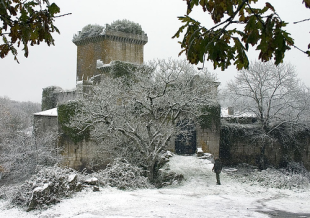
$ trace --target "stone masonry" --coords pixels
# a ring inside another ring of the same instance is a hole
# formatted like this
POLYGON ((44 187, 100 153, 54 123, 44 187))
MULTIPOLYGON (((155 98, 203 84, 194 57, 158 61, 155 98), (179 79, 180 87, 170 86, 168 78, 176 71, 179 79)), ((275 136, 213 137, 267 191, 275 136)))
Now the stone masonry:
POLYGON ((142 35, 137 35, 120 32, 112 31, 107 31, 102 35, 75 41, 74 42, 77 47, 77 81, 87 80, 94 76, 97 67, 97 60, 101 60, 104 64, 108 64, 112 61, 117 60, 132 63, 143 64, 143 53, 144 45, 148 42, 148 38, 146 34, 142 35))

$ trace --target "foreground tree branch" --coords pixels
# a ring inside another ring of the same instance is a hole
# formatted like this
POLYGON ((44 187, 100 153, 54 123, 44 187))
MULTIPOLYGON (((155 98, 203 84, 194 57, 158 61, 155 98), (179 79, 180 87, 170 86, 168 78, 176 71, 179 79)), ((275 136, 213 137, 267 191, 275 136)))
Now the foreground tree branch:
POLYGON ((60 8, 54 3, 50 4, 48 0, 28 0, 24 1, 20 0, 0 0, 0 39, 1 37, 0 46, 0 57, 3 58, 7 56, 10 51, 18 63, 17 54, 18 56, 17 47, 21 46, 25 57, 28 57, 29 51, 29 45, 38 45, 42 42, 44 42, 49 46, 54 44, 53 32, 60 33, 58 29, 54 24, 55 18, 68 15, 71 13, 56 16, 56 14, 60 13, 60 8))
MULTIPOLYGON (((291 47, 295 47, 294 40, 284 29, 288 23, 283 22, 273 6, 267 2, 263 8, 254 8, 253 5, 259 0, 235 0, 231 1, 203 0, 187 0, 187 15, 178 18, 183 24, 172 38, 179 38, 184 31, 183 39, 179 42, 181 45, 181 54, 185 52, 188 61, 193 64, 204 63, 205 60, 212 61, 214 68, 220 68, 223 70, 232 64, 239 70, 244 68, 248 68, 249 64, 247 53, 250 45, 260 51, 258 59, 265 62, 273 59, 276 65, 282 63, 286 51, 291 49, 291 47), (194 7, 199 5, 201 6, 204 12, 208 12, 214 22, 214 26, 208 27, 202 26, 200 22, 194 19, 189 16, 194 7)), ((304 50, 297 48, 310 57, 310 50, 304 50)), ((309 7, 309 1, 303 1, 308 9, 309 7)))

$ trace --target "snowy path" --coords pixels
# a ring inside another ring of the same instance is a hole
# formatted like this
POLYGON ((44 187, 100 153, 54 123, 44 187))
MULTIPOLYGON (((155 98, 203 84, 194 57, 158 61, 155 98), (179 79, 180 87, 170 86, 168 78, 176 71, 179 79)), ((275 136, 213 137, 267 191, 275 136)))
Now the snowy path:
POLYGON ((193 218, 204 217, 284 217, 310 217, 310 190, 299 192, 290 190, 268 189, 263 187, 241 184, 233 180, 224 173, 221 174, 222 186, 215 185, 215 176, 211 171, 213 165, 206 160, 201 160, 191 156, 174 156, 170 163, 170 168, 185 175, 186 181, 180 186, 174 186, 161 189, 153 189, 130 191, 122 191, 111 188, 105 188, 98 192, 84 191, 77 194, 74 198, 64 200, 60 203, 44 211, 33 211, 27 213, 15 208, 7 210, 3 208, 4 203, 0 201, 0 218, 30 217, 49 218, 55 217, 64 218, 111 218, 124 217, 128 218, 133 217, 189 217, 193 218))

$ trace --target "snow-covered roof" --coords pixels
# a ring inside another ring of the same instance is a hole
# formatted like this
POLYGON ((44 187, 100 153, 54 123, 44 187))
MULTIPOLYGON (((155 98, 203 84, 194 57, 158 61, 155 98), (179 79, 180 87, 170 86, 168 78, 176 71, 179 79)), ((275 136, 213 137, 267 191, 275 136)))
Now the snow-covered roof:
POLYGON ((221 108, 221 117, 225 118, 230 117, 237 117, 235 118, 240 117, 238 118, 243 117, 256 117, 256 115, 254 113, 250 112, 242 112, 234 111, 234 114, 233 115, 229 115, 228 110, 228 108, 221 108))
POLYGON ((36 113, 33 114, 36 116, 53 116, 57 117, 58 116, 57 109, 58 108, 54 108, 52 109, 51 109, 43 111, 36 113))

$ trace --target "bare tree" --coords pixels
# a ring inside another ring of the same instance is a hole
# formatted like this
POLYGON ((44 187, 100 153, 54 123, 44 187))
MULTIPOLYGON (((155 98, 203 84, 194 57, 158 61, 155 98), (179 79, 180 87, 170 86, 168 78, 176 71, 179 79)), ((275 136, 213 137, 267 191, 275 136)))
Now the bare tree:
POLYGON ((276 66, 270 62, 256 62, 249 66, 249 70, 243 70, 239 72, 234 81, 229 82, 227 91, 229 96, 236 108, 240 113, 249 112, 255 114, 261 125, 262 130, 267 133, 271 131, 275 128, 275 124, 299 122, 301 116, 307 108, 307 88, 303 86, 297 78, 297 75, 292 65, 288 64, 283 64, 276 66))
POLYGON ((241 114, 249 113, 254 114, 258 121, 260 128, 259 134, 256 135, 256 140, 259 139, 261 146, 261 153, 264 154, 267 138, 271 138, 276 129, 290 126, 292 130, 296 127, 296 125, 304 124, 307 118, 307 112, 309 112, 309 97, 308 88, 301 84, 299 80, 293 66, 289 64, 281 64, 277 66, 270 62, 255 62, 250 65, 249 70, 241 70, 233 81, 229 82, 227 87, 226 94, 230 100, 230 104, 234 104, 235 110, 241 114))
POLYGON ((130 158, 136 158, 143 159, 140 163, 147 169, 149 181, 153 181, 156 175, 156 164, 158 160, 158 155, 167 148, 170 140, 178 134, 187 134, 184 130, 184 125, 194 125, 197 123, 199 116, 203 114, 202 107, 208 105, 216 103, 216 85, 212 76, 207 72, 196 72, 193 67, 184 61, 164 60, 159 60, 151 63, 147 66, 138 67, 132 72, 128 72, 126 76, 116 78, 108 77, 97 86, 93 86, 93 94, 86 96, 84 93, 84 98, 77 114, 72 121, 70 125, 82 131, 87 129, 91 131, 91 136, 96 139, 103 142, 103 146, 118 150, 117 145, 124 144, 133 154, 130 158), (120 139, 123 137, 122 143, 108 143, 109 139, 114 138, 120 139))
POLYGON ((29 102, 19 102, 0 97, 0 173, 2 170, 2 176, 0 183, 6 183, 19 182, 30 177, 35 172, 39 166, 49 166, 59 162, 60 157, 55 153, 55 140, 57 140, 57 135, 48 133, 44 134, 41 138, 36 140, 36 145, 32 135, 33 113, 40 110, 40 104, 29 102))

